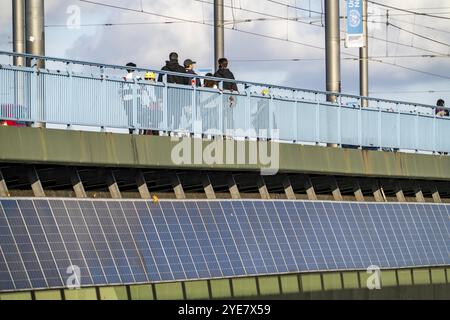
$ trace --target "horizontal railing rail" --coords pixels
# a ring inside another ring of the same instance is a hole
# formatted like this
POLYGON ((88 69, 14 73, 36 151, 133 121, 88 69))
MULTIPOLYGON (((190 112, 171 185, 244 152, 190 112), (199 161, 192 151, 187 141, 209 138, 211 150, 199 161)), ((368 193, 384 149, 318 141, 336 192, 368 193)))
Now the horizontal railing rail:
POLYGON ((0 88, 0 119, 33 123, 39 122, 72 126, 88 126, 106 128, 131 129, 137 132, 145 130, 259 139, 270 139, 286 142, 302 142, 336 144, 343 146, 365 147, 388 150, 407 150, 433 152, 450 152, 450 139, 446 139, 450 130, 450 117, 437 115, 437 108, 444 110, 450 109, 417 103, 398 101, 338 93, 295 88, 268 84, 177 73, 138 67, 130 68, 137 73, 152 72, 163 75, 163 82, 142 80, 138 78, 126 80, 124 77, 130 67, 0 51, 0 88), (239 90, 234 92, 188 85, 167 84, 167 76, 181 76, 193 79, 210 80, 219 83, 235 83, 239 90), (7 60, 14 57, 22 57, 30 62, 31 67, 15 67, 7 60), (40 60, 45 60, 48 68, 38 69, 36 63, 40 60), (329 97, 335 97, 335 102, 327 102, 329 97), (363 101, 367 101, 368 107, 362 107, 363 101))

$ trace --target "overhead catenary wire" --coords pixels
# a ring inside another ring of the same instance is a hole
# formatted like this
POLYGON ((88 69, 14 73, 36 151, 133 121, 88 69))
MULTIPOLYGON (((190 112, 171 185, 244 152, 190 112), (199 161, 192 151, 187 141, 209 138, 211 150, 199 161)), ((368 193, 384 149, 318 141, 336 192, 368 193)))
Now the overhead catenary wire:
MULTIPOLYGON (((143 14, 181 21, 189 22, 201 25, 211 26, 210 27, 214 26, 213 24, 200 22, 201 21, 190 20, 185 18, 175 17, 170 16, 154 12, 144 11, 139 10, 121 6, 93 1, 89 0, 78 0, 81 2, 104 7, 143 14)), ((325 50, 325 48, 319 46, 297 41, 267 35, 254 32, 237 29, 228 28, 224 27, 226 29, 233 31, 265 38, 270 39, 292 43, 320 50, 325 50)), ((384 64, 419 73, 440 78, 450 80, 450 77, 421 70, 384 61, 383 60, 370 58, 369 60, 373 62, 384 64)), ((346 53, 342 54, 356 58, 358 57, 352 54, 346 53)), ((202 2, 204 1, 198 0, 194 0, 197 1, 202 2)))
POLYGON ((397 29, 413 35, 420 38, 436 43, 447 47, 450 47, 450 44, 425 36, 412 31, 406 29, 396 25, 390 22, 388 22, 388 25, 393 27, 397 29))
POLYGON ((403 12, 414 15, 432 18, 450 20, 450 17, 440 16, 433 14, 429 13, 419 12, 407 9, 405 9, 397 7, 391 5, 381 4, 381 3, 370 0, 367 0, 368 2, 373 4, 379 6, 391 9, 397 11, 403 12))

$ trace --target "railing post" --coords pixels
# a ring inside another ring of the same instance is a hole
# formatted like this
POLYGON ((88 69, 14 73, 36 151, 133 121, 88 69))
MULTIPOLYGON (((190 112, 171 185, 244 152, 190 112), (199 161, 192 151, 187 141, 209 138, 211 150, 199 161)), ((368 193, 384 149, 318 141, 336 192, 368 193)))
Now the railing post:
POLYGON ((298 108, 299 109, 297 97, 294 92, 295 105, 294 114, 295 138, 295 141, 293 142, 297 142, 300 141, 300 136, 299 138, 300 132, 300 128, 298 118, 299 112, 298 108))
POLYGON ((200 127, 200 130, 198 130, 197 125, 197 93, 198 93, 196 84, 197 82, 198 81, 194 78, 193 77, 191 82, 193 83, 192 102, 191 100, 192 108, 192 126, 191 130, 192 134, 201 134, 202 132, 202 127, 200 127))
POLYGON ((222 136, 226 135, 227 134, 224 122, 224 95, 223 90, 220 90, 220 105, 219 120, 219 124, 220 128, 218 128, 220 131, 222 136))
POLYGON ((170 131, 168 126, 168 87, 167 74, 164 74, 163 77, 163 82, 164 86, 163 91, 163 123, 164 129, 167 133, 168 132, 170 131))
POLYGON ((415 107, 414 105, 415 109, 416 116, 415 119, 415 133, 414 131, 415 137, 415 152, 418 153, 419 145, 419 137, 418 133, 419 125, 419 113, 416 105, 415 107))
POLYGON ((338 141, 339 147, 342 147, 343 143, 342 142, 342 122, 341 124, 342 118, 342 97, 340 94, 338 102, 338 141))
MULTIPOLYGON (((37 80, 38 74, 38 69, 34 68, 30 76, 30 86, 29 91, 30 95, 28 100, 29 100, 31 112, 31 120, 33 123, 33 127, 37 125, 35 124, 40 121, 40 116, 38 106, 38 78, 37 80)), ((31 62, 33 66, 33 59, 31 62)))
POLYGON ((437 152, 437 121, 436 106, 433 110, 433 153, 436 154, 437 152))
POLYGON ((250 90, 247 90, 246 93, 246 101, 245 120, 245 124, 246 128, 245 129, 246 133, 248 136, 248 138, 252 138, 250 136, 252 132, 251 115, 251 94, 250 90))
POLYGON ((321 102, 317 101, 316 116, 316 120, 315 118, 316 124, 316 144, 319 144, 320 142, 320 103, 321 102))
POLYGON ((379 100, 377 100, 378 114, 378 143, 380 152, 383 148, 382 143, 382 111, 381 107, 379 103, 379 100))
POLYGON ((274 100, 273 95, 274 94, 270 93, 269 110, 269 117, 268 121, 269 125, 269 131, 267 134, 267 139, 268 139, 272 140, 273 138, 274 120, 274 118, 273 120, 275 114, 274 109, 274 100))
POLYGON ((71 62, 67 62, 66 65, 66 69, 68 74, 69 82, 68 87, 69 85, 69 100, 68 104, 63 107, 69 108, 69 110, 66 114, 70 114, 70 118, 67 122, 67 129, 71 129, 72 123, 74 123, 74 112, 75 114, 74 101, 75 101, 73 93, 74 89, 73 80, 73 65, 71 62))
POLYGON ((361 149, 363 148, 363 138, 362 121, 362 99, 358 99, 360 100, 358 106, 359 104, 358 117, 358 144, 361 149))
POLYGON ((401 146, 401 113, 399 104, 398 103, 396 104, 397 110, 397 146, 399 150, 401 146))
POLYGON ((138 125, 138 117, 137 113, 138 109, 138 94, 137 89, 138 85, 137 80, 135 77, 133 80, 133 87, 132 94, 133 92, 132 109, 132 128, 128 128, 131 129, 133 129, 134 134, 139 134, 138 125))

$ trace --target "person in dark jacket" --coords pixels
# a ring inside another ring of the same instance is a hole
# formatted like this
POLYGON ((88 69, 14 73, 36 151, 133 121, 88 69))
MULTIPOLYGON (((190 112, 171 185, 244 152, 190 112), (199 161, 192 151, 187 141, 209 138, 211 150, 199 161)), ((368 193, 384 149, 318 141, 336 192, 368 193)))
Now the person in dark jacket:
MULTIPOLYGON (((186 72, 185 68, 178 63, 178 54, 174 52, 172 53, 171 53, 169 57, 169 61, 166 61, 166 65, 162 68, 162 71, 167 71, 179 73, 186 73, 186 72)), ((169 75, 167 77, 167 82, 170 83, 184 85, 188 85, 191 83, 190 82, 189 78, 181 76, 169 75)), ((160 74, 158 80, 158 82, 162 82, 164 74, 160 74)))
MULTIPOLYGON (((188 59, 184 61, 184 65, 186 73, 193 75, 197 75, 194 70, 194 66, 196 63, 197 62, 190 60, 192 59, 188 59)), ((200 87, 201 87, 201 82, 199 78, 195 79, 195 86, 200 87)), ((190 82, 193 87, 194 85, 194 78, 189 78, 189 82, 190 82)))
MULTIPOLYGON (((219 70, 213 75, 215 76, 213 77, 236 80, 232 72, 228 69, 228 65, 229 63, 227 59, 223 58, 218 61, 219 65, 219 70)), ((223 82, 223 90, 234 91, 238 91, 237 84, 235 83, 227 82, 223 82)))
POLYGON ((436 115, 442 117, 448 117, 449 115, 449 110, 445 109, 445 101, 443 99, 439 99, 437 102, 436 115))

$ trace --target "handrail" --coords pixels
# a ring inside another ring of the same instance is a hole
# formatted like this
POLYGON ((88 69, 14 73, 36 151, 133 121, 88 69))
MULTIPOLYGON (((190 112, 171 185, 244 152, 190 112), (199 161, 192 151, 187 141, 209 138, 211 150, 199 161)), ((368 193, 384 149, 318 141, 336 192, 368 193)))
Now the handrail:
MULTIPOLYGON (((133 67, 132 69, 138 72, 152 72, 160 74, 207 80, 239 84, 247 86, 257 86, 296 92, 301 92, 315 94, 319 94, 325 96, 334 96, 344 98, 350 98, 359 100, 363 100, 393 104, 427 108, 435 110, 436 108, 450 110, 448 107, 436 107, 436 106, 419 103, 393 100, 347 94, 336 92, 324 91, 307 89, 263 83, 239 80, 226 79, 222 78, 211 77, 166 71, 149 68, 133 67)), ((0 55, 15 57, 20 57, 38 60, 43 60, 71 64, 117 70, 128 70, 131 68, 126 66, 106 64, 61 58, 20 53, 5 51, 0 51, 0 55)))

